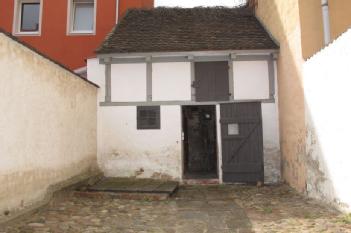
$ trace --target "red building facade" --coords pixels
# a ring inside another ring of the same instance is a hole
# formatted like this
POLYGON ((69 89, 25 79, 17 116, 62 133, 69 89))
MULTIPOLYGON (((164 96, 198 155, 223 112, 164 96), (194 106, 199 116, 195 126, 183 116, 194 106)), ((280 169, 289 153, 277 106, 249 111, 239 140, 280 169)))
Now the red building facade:
POLYGON ((124 15, 129 8, 151 8, 155 5, 153 0, 0 0, 0 28, 1 28, 17 37, 22 41, 32 46, 49 57, 57 61, 71 69, 77 71, 86 66, 86 59, 94 55, 94 51, 99 45, 114 26, 124 15))

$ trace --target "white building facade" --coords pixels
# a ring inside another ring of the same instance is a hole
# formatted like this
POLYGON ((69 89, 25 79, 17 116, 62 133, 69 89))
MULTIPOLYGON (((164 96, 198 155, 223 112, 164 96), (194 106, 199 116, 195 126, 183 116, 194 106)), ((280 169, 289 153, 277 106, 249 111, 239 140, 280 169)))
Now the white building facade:
MULTIPOLYGON (((185 51, 166 52, 159 51, 151 52, 107 52, 100 50, 97 58, 88 59, 88 79, 100 86, 98 102, 98 165, 107 177, 128 177, 166 179, 182 181, 188 179, 214 179, 220 183, 255 182, 276 183, 280 181, 280 164, 279 123, 277 106, 276 73, 275 57, 279 49, 270 49, 185 51)), ((123 27, 128 28, 128 22, 122 22, 107 39, 104 45, 124 34, 123 27)), ((134 17, 126 15, 126 21, 131 21, 134 17)), ((159 10, 155 9, 153 14, 157 15, 159 10)), ((134 36, 132 31, 126 36, 134 36)), ((144 17, 150 17, 147 11, 144 17)), ((144 32, 143 39, 148 38, 144 32)))

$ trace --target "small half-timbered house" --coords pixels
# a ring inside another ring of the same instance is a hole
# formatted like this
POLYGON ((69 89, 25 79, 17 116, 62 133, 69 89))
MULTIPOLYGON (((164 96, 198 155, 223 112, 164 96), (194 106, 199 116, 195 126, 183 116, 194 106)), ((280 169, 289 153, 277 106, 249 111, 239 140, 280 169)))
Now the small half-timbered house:
POLYGON ((100 85, 98 105, 98 164, 106 176, 169 179, 182 181, 188 179, 209 179, 223 183, 259 182, 273 183, 280 181, 280 155, 276 84, 276 69, 275 58, 280 49, 251 11, 245 8, 158 8, 150 10, 131 10, 112 31, 97 51, 97 58, 88 59, 88 79, 100 85))

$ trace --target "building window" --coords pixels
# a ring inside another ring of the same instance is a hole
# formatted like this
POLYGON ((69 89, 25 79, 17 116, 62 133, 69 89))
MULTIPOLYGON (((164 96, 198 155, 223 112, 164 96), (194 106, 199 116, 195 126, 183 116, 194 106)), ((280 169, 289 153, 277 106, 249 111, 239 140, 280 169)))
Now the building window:
POLYGON ((70 11, 71 11, 70 16, 70 25, 69 32, 72 33, 78 33, 82 34, 86 33, 89 34, 94 33, 95 29, 95 20, 96 4, 95 0, 71 0, 70 11))
POLYGON ((17 2, 16 0, 14 23, 14 33, 17 34, 38 34, 40 33, 41 11, 41 1, 39 0, 18 0, 17 2))
POLYGON ((137 128, 138 130, 147 129, 160 129, 160 106, 138 106, 137 109, 137 128))
POLYGON ((40 7, 40 3, 22 3, 21 10, 21 32, 38 32, 39 30, 39 25, 40 7))

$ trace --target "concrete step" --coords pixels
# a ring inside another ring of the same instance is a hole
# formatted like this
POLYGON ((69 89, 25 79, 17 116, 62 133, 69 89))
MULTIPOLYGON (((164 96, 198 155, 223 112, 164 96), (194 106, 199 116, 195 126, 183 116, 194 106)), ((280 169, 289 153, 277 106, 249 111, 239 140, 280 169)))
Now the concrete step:
POLYGON ((106 197, 126 199, 146 200, 164 200, 168 198, 173 195, 176 191, 178 187, 178 182, 147 179, 121 178, 103 178, 92 185, 80 187, 75 191, 75 196, 80 196, 96 198, 102 198, 106 197))

